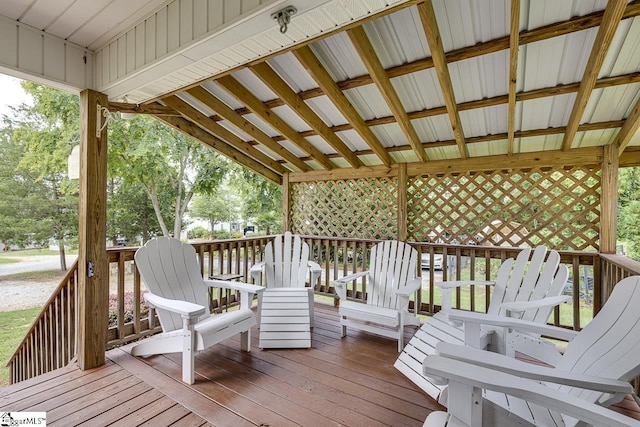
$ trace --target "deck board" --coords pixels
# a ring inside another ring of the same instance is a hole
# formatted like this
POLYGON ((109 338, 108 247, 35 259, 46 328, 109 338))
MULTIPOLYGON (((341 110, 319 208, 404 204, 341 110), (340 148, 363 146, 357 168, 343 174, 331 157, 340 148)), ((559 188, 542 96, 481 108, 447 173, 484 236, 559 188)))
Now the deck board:
MULTIPOLYGON (((396 341, 357 331, 348 331, 347 337, 341 338, 336 308, 316 302, 315 326, 312 330, 312 347, 308 349, 258 349, 258 329, 252 331, 251 353, 241 352, 239 337, 233 337, 196 355, 196 382, 190 386, 181 382, 181 355, 176 353, 137 359, 129 354, 132 344, 108 352, 105 366, 82 372, 74 365, 4 388, 0 390, 0 410, 46 411, 49 425, 72 426, 138 425, 155 426, 296 426, 336 425, 357 426, 420 426, 431 411, 444 409, 392 367, 398 354, 396 341)), ((633 399, 629 397, 613 408, 640 420, 640 409, 633 399)), ((406 327, 405 334, 408 340, 415 331, 414 327, 406 327)))

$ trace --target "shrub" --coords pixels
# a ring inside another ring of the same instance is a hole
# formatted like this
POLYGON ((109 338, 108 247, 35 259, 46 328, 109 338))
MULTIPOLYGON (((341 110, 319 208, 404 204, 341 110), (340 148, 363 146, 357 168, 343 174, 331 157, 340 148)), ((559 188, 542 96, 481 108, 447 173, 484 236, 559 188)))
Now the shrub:
MULTIPOLYGON (((134 292, 126 292, 124 295, 124 324, 134 321, 134 292)), ((109 297, 109 328, 117 326, 118 318, 118 298, 117 294, 111 294, 109 297)), ((140 315, 142 319, 148 316, 149 308, 143 297, 144 292, 141 292, 140 299, 140 315)))

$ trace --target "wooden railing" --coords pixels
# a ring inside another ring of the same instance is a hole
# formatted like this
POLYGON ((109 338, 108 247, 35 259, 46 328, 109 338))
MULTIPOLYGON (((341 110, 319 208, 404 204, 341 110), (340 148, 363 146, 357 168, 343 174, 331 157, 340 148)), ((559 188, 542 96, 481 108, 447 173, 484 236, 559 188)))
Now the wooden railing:
MULTIPOLYGON (((22 381, 68 364, 76 355, 76 305, 77 265, 74 264, 46 304, 9 362, 12 382, 22 381)), ((568 291, 573 297, 573 303, 556 309, 552 324, 579 330, 601 308, 613 285, 623 277, 640 273, 640 264, 621 256, 582 252, 561 252, 561 262, 568 265, 571 275, 568 291)), ((412 243, 433 265, 437 257, 442 256, 442 270, 421 269, 423 287, 412 307, 418 307, 419 314, 430 315, 440 310, 441 298, 432 285, 435 281, 466 278, 484 280, 493 278, 500 264, 507 258, 516 257, 520 249, 516 248, 471 246, 422 243, 412 243)), ((133 260, 136 248, 116 247, 107 250, 110 268, 110 322, 107 335, 107 349, 159 332, 159 326, 150 329, 142 298, 143 286, 133 260)), ((314 287, 317 295, 335 299, 333 281, 340 277, 365 268, 368 261, 368 250, 377 241, 335 237, 302 236, 310 246, 312 258, 323 267, 322 277, 314 287)), ((265 245, 273 236, 192 243, 199 255, 203 277, 219 274, 239 274, 244 282, 251 282, 250 267, 261 260, 265 245)), ((455 293, 454 307, 484 312, 489 305, 489 290, 481 285, 455 293)), ((209 305, 212 311, 224 310, 237 303, 236 295, 219 292, 211 292, 209 305)), ((351 285, 348 294, 351 299, 363 301, 366 297, 366 281, 361 281, 351 285)))
POLYGON ((11 383, 25 380, 67 365, 75 356, 77 347, 76 334, 77 274, 77 260, 59 284, 43 307, 7 365, 10 369, 10 379, 11 383))

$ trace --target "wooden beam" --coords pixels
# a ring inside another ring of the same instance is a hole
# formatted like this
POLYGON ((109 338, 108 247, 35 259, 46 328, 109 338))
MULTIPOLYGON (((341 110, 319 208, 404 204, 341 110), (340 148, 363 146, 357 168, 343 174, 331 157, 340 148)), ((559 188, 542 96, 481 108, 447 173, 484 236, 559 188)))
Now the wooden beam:
POLYGON ((636 133, 640 125, 640 97, 636 102, 632 110, 625 121, 623 125, 614 142, 619 148, 619 155, 623 155, 622 154, 628 145, 631 139, 636 133))
POLYGON ((186 102, 176 96, 172 96, 164 99, 165 103, 205 130, 213 134, 232 148, 234 148, 245 154, 280 175, 284 174, 286 171, 282 165, 262 152, 258 150, 252 145, 242 139, 190 105, 186 102))
POLYGON ((223 119, 228 121, 245 133, 256 139, 257 142, 263 145, 284 159, 284 160, 302 171, 307 171, 311 168, 303 161, 247 120, 243 118, 232 109, 203 87, 195 87, 187 91, 187 93, 217 113, 223 119))
POLYGON ((640 167, 640 146, 629 146, 622 154, 619 159, 619 167, 640 167))
MULTIPOLYGON (((567 166, 600 166, 603 160, 602 147, 576 148, 567 153, 561 150, 554 150, 539 152, 515 153, 511 156, 505 155, 478 157, 463 159, 432 160, 425 163, 407 163, 407 172, 409 177, 430 174, 435 175, 449 173, 477 172, 514 169, 528 169, 536 167, 549 168, 567 166)), ((392 165, 391 167, 379 166, 367 166, 354 170, 337 169, 330 171, 315 171, 304 173, 289 173, 290 182, 304 182, 394 176, 398 175, 399 165, 392 165)))
POLYGON ((508 100, 508 148, 507 152, 509 155, 513 154, 514 143, 516 106, 517 76, 518 55, 519 45, 519 28, 520 6, 520 0, 511 0, 510 47, 509 87, 508 100))
POLYGON ((402 163, 398 165, 398 180, 397 195, 398 211, 397 234, 397 239, 406 242, 408 237, 408 203, 407 199, 408 187, 407 163, 402 163))
POLYGON ((320 136, 340 154, 352 167, 356 168, 363 165, 359 159, 353 152, 324 122, 272 68, 268 64, 264 62, 251 67, 251 70, 274 92, 279 96, 281 100, 293 110, 302 119, 320 136))
POLYGON ((563 149, 566 151, 570 149, 577 131, 581 119, 596 81, 601 67, 625 10, 627 2, 624 0, 610 0, 608 2, 592 48, 576 99, 573 106, 563 141, 563 149))
POLYGON ((270 180, 278 185, 282 184, 282 176, 274 172, 260 163, 254 160, 240 151, 230 146, 225 142, 213 135, 205 131, 195 124, 183 118, 179 117, 157 116, 157 119, 180 131, 185 134, 192 137, 208 147, 270 180))
POLYGON ((141 104, 143 105, 117 102, 109 102, 108 108, 110 112, 116 112, 138 114, 175 116, 180 116, 180 114, 171 108, 157 103, 149 104, 141 104))
POLYGON ((428 160, 428 158, 418 136, 396 91, 387 75, 368 38, 362 26, 351 29, 347 33, 350 39, 382 96, 385 100, 397 122, 413 150, 421 162, 428 160))
POLYGON ((101 108, 108 105, 108 96, 88 89, 80 92, 80 106, 81 110, 79 200, 78 251, 78 313, 77 340, 78 366, 82 371, 103 365, 105 361, 106 335, 108 320, 109 272, 106 249, 107 155, 107 127, 97 123, 97 117, 104 121, 101 108))
POLYGON ((328 157, 309 142, 298 134, 298 132, 270 110, 266 108, 262 102, 232 76, 225 76, 215 80, 218 84, 244 104, 253 112, 285 137, 289 141, 307 153, 323 167, 329 170, 335 167, 328 157))
POLYGON ((298 60, 317 83, 324 93, 334 104, 354 129, 364 140, 378 157, 384 165, 389 166, 393 161, 376 136, 366 124, 362 118, 351 104, 344 94, 338 87, 328 72, 313 53, 309 47, 305 46, 293 52, 298 60))
POLYGON ((433 61, 441 88, 454 135, 461 158, 464 159, 468 157, 467 148, 465 145, 465 140, 464 133, 457 108, 455 97, 441 38, 433 7, 431 0, 428 0, 418 5, 418 10, 431 52, 433 61))
POLYGON ((610 144, 601 148, 603 153, 601 188, 600 227, 600 247, 599 249, 601 253, 616 253, 617 233, 617 216, 618 194, 618 179, 619 157, 617 144, 610 144))

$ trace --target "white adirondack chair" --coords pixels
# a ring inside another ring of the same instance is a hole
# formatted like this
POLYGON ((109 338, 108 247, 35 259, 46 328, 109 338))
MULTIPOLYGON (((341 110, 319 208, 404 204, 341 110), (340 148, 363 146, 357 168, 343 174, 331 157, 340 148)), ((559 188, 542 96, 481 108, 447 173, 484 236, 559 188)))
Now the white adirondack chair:
POLYGON ((417 293, 421 286, 421 278, 416 276, 418 261, 418 252, 408 244, 398 241, 388 240, 377 244, 371 248, 369 263, 369 270, 345 276, 333 282, 336 293, 340 300, 339 314, 342 330, 342 337, 346 336, 347 327, 369 332, 398 340, 398 352, 403 349, 403 333, 405 325, 420 325, 419 318, 408 310, 411 293, 417 293), (366 275, 366 284, 367 300, 366 304, 347 300, 347 284, 366 275))
POLYGON ((262 287, 243 283, 217 280, 204 280, 201 274, 195 250, 192 246, 172 238, 160 237, 149 241, 135 253, 135 263, 148 290, 143 296, 150 307, 150 322, 153 317, 153 310, 157 311, 163 332, 140 342, 130 352, 135 356, 146 356, 165 353, 182 352, 182 381, 193 385, 195 353, 240 333, 242 350, 250 352, 250 328, 256 324, 255 315, 251 309, 253 295, 262 291, 262 287), (208 310, 207 287, 224 287, 241 292, 241 304, 239 309, 211 316, 208 310))
MULTIPOLYGON (((285 232, 284 235, 277 235, 272 242, 265 244, 264 261, 253 265, 250 270, 251 276, 256 283, 260 283, 261 276, 264 272, 265 281, 264 285, 267 289, 280 288, 306 288, 306 278, 311 274, 311 287, 307 287, 309 302, 309 313, 311 324, 313 326, 313 312, 314 286, 323 271, 317 263, 309 260, 309 247, 307 243, 302 241, 299 235, 295 235, 290 232, 285 232)), ((259 294, 258 301, 258 316, 260 316, 263 297, 259 294)))
MULTIPOLYGON (((435 355, 426 357, 424 370, 425 374, 447 378, 451 392, 451 399, 456 401, 450 403, 447 412, 437 411, 431 413, 424 422, 423 427, 494 427, 523 425, 520 421, 506 413, 498 417, 494 416, 483 419, 487 405, 482 396, 482 389, 519 397, 528 403, 540 406, 591 425, 613 427, 640 427, 639 421, 556 389, 551 389, 536 381, 525 379, 496 370, 435 355), (475 406, 472 402, 478 402, 475 406)), ((612 382, 613 387, 630 391, 632 387, 627 383, 612 382)))
POLYGON ((310 331, 313 326, 314 318, 314 286, 322 271, 318 264, 309 260, 309 246, 300 237, 286 231, 284 235, 275 236, 274 240, 265 246, 264 262, 254 265, 251 269, 252 278, 258 284, 264 272, 266 291, 258 296, 258 325, 260 329, 259 348, 311 348, 311 336, 310 331), (311 286, 306 288, 306 280, 311 273, 311 286))
MULTIPOLYGON (((509 341, 514 345, 506 346, 508 330, 488 326, 467 331, 463 328, 461 323, 452 322, 450 315, 461 311, 451 309, 451 289, 464 285, 492 285, 494 289, 492 295, 487 315, 509 316, 545 324, 553 308, 560 303, 569 301, 570 297, 561 295, 568 277, 568 268, 559 264, 560 256, 557 251, 550 251, 545 263, 547 248, 540 246, 534 249, 530 262, 531 249, 522 249, 514 264, 513 259, 506 259, 499 269, 495 281, 457 281, 436 283, 443 291, 443 309, 426 322, 416 333, 401 353, 394 366, 436 400, 446 399, 445 386, 436 384, 422 373, 422 362, 427 355, 434 354, 436 345, 441 342, 464 344, 483 349, 487 349, 514 356, 515 348, 529 355, 543 359, 547 349, 535 336, 523 335, 510 336, 509 341)), ((476 315, 482 317, 486 314, 463 312, 459 314, 476 315)))
MULTIPOLYGON (((571 339, 555 367, 545 367, 524 362, 498 354, 447 343, 437 345, 438 357, 427 357, 424 362, 424 373, 435 376, 436 382, 448 381, 450 388, 448 402, 449 411, 468 425, 534 425, 573 426, 579 424, 573 417, 582 419, 584 415, 574 410, 593 404, 608 406, 619 401, 634 390, 628 382, 640 374, 640 276, 633 276, 620 280, 602 309, 584 329, 578 332, 533 322, 494 316, 478 316, 465 322, 489 322, 498 326, 522 330, 527 333, 541 334, 554 338, 571 339), (500 373, 512 375, 501 379, 502 383, 497 386, 489 380, 500 378, 500 373), (533 392, 547 396, 546 400, 532 400, 533 392), (522 378, 542 383, 534 386, 522 378), (521 386, 525 391, 518 390, 516 386, 521 386), (473 404, 482 400, 483 405, 473 404), (484 420, 484 424, 478 424, 478 420, 484 420)), ((597 418, 583 418, 596 425, 619 425, 597 418)), ((452 318, 463 319, 453 313, 452 318)))

